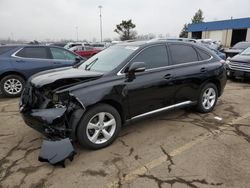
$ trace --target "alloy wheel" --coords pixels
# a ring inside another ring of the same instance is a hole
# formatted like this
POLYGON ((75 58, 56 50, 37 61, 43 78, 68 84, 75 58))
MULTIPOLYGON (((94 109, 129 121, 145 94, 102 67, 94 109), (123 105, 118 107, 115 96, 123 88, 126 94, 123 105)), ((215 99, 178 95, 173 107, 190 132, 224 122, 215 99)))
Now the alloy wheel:
POLYGON ((215 88, 207 88, 204 93, 202 97, 202 106, 207 110, 211 109, 214 105, 216 100, 216 93, 214 89, 215 88))
POLYGON ((21 92, 23 87, 22 83, 18 79, 12 78, 7 80, 4 83, 4 89, 8 94, 15 95, 21 92))
POLYGON ((88 139, 93 143, 96 144, 102 144, 106 142, 114 135, 116 128, 116 121, 113 115, 107 112, 100 112, 92 117, 89 122, 88 122, 86 131, 88 139))

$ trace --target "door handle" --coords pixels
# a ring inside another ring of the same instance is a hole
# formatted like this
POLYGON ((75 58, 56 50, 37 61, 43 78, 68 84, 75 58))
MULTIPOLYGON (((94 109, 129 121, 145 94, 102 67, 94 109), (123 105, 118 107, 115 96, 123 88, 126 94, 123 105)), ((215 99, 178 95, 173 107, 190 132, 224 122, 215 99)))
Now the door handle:
POLYGON ((166 74, 164 77, 164 79, 168 80, 172 78, 172 75, 170 74, 166 74))
POLYGON ((16 60, 17 63, 24 63, 26 61, 19 59, 21 60, 16 60))
POLYGON ((207 71, 205 67, 202 67, 200 70, 200 72, 205 73, 207 71))
POLYGON ((53 62, 53 64, 57 64, 58 65, 63 63, 60 62, 53 62))

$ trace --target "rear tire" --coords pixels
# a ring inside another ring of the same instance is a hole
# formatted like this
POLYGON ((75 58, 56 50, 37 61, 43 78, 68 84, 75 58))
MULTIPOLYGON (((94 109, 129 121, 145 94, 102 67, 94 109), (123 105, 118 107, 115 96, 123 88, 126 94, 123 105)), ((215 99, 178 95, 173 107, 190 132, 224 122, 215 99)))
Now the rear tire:
POLYGON ((218 96, 218 90, 215 84, 211 83, 207 83, 201 90, 201 92, 198 100, 197 109, 198 112, 205 113, 211 112, 214 108, 217 102, 218 96))
POLYGON ((2 94, 7 97, 19 97, 21 94, 24 88, 25 82, 25 80, 20 76, 12 74, 13 75, 8 75, 2 78, 0 84, 2 94))
POLYGON ((117 137, 120 131, 121 127, 121 118, 117 110, 111 106, 106 104, 100 104, 95 106, 86 112, 80 122, 79 126, 77 130, 77 137, 79 142, 81 146, 91 149, 98 149, 106 147, 112 143, 117 137))

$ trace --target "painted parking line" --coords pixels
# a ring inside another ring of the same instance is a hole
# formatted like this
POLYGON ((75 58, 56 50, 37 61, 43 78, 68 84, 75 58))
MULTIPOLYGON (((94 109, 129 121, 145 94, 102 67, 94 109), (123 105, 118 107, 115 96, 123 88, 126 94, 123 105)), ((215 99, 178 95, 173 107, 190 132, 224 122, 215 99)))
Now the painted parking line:
MULTIPOLYGON (((119 184, 125 184, 126 182, 130 182, 138 178, 138 176, 146 174, 148 171, 160 165, 168 160, 168 156, 164 155, 162 155, 162 156, 147 163, 145 165, 138 168, 132 171, 125 176, 115 180, 107 184, 106 187, 110 188, 114 188, 119 186, 119 184)), ((184 152, 188 150, 199 143, 209 138, 210 137, 220 133, 224 130, 228 129, 230 126, 236 124, 242 120, 246 119, 246 118, 250 117, 250 113, 248 113, 240 117, 234 119, 230 122, 223 125, 218 128, 220 129, 212 131, 202 137, 197 138, 176 149, 171 152, 170 151, 170 156, 174 157, 175 156, 179 155, 184 152)))

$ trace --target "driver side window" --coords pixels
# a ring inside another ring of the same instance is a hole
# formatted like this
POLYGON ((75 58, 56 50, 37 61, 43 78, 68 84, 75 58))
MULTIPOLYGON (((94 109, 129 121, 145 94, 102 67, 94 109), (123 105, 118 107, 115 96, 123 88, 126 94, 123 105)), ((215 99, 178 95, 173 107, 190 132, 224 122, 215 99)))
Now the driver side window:
POLYGON ((141 52, 134 58, 132 62, 144 62, 146 66, 146 69, 151 69, 156 68, 163 67, 168 65, 168 56, 166 47, 163 45, 156 45, 158 46, 154 46, 147 48, 141 52))

